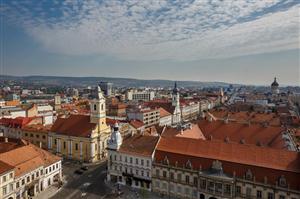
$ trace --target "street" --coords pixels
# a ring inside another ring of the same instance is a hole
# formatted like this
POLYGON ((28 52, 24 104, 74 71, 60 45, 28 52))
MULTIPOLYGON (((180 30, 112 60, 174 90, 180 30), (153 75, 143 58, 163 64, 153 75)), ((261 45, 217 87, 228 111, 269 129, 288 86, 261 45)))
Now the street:
POLYGON ((88 170, 83 172, 83 174, 79 175, 73 172, 81 167, 73 163, 68 163, 68 162, 64 164, 63 171, 67 182, 63 186, 52 198, 55 199, 66 199, 87 198, 91 199, 95 198, 99 199, 100 198, 104 198, 107 194, 111 192, 109 188, 105 185, 104 181, 106 177, 105 169, 106 167, 106 161, 98 165, 90 166, 88 170))

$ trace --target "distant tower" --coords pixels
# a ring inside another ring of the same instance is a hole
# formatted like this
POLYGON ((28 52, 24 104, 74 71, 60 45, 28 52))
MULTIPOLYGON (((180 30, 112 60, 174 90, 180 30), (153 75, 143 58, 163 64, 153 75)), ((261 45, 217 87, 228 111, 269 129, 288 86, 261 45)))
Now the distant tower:
POLYGON ((97 90, 96 98, 92 99, 90 103, 90 122, 98 124, 100 129, 102 128, 100 127, 106 128, 106 112, 105 101, 106 101, 101 90, 99 86, 98 85, 97 90))
POLYGON ((279 85, 277 81, 277 79, 275 76, 273 83, 271 84, 271 88, 272 94, 279 94, 279 85))
POLYGON ((174 111, 172 121, 172 125, 177 124, 181 122, 181 118, 180 101, 180 96, 179 89, 177 87, 177 82, 175 82, 174 87, 172 94, 172 106, 174 107, 174 111))
POLYGON ((54 98, 54 109, 57 110, 61 109, 61 97, 57 92, 54 98))
POLYGON ((111 136, 109 140, 108 139, 107 148, 110 150, 118 150, 122 144, 122 137, 119 131, 119 127, 117 122, 116 122, 113 128, 113 133, 112 131, 111 136))
POLYGON ((172 106, 173 106, 175 107, 180 105, 180 98, 179 89, 177 87, 177 82, 175 82, 172 94, 172 106))

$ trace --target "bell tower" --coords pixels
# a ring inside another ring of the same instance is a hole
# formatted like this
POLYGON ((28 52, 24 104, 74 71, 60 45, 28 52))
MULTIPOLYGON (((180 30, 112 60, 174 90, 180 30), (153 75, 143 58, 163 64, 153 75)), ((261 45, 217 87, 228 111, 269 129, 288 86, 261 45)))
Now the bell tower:
POLYGON ((101 129, 101 126, 106 127, 106 112, 105 101, 106 101, 101 90, 99 86, 97 88, 96 98, 92 99, 90 103, 90 122, 93 123, 99 124, 99 128, 101 129))
POLYGON ((177 82, 175 82, 172 94, 172 106, 176 107, 178 106, 179 108, 180 104, 180 100, 179 89, 177 87, 177 82))

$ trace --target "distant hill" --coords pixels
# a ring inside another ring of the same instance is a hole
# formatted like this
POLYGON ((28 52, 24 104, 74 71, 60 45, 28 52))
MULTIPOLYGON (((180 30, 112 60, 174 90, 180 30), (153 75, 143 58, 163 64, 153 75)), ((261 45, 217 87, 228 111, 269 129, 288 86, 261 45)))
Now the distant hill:
MULTIPOLYGON (((174 85, 174 81, 168 80, 159 80, 161 79, 153 80, 147 80, 128 78, 101 77, 73 77, 51 76, 4 76, 0 76, 0 80, 10 80, 27 83, 34 84, 60 86, 93 86, 97 84, 102 81, 106 82, 110 82, 114 84, 114 86, 121 87, 170 87, 174 85)), ((180 87, 202 88, 207 87, 226 87, 230 85, 229 83, 221 82, 211 82, 189 81, 177 81, 180 87)), ((238 86, 238 84, 234 84, 234 86, 238 86)))

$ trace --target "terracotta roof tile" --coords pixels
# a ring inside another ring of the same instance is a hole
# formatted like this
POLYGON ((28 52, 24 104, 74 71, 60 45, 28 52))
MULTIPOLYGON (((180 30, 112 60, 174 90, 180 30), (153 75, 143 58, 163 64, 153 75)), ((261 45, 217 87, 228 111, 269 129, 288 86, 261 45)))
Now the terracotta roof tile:
POLYGON ((58 118, 53 125, 51 129, 51 132, 56 132, 54 133, 61 134, 70 136, 89 137, 91 134, 93 129, 95 129, 96 125, 97 124, 91 123, 90 122, 90 116, 86 115, 71 115, 67 118, 58 118))
POLYGON ((123 141, 123 142, 119 150, 121 153, 125 153, 130 154, 142 156, 151 156, 159 139, 159 137, 157 136, 149 136, 135 135, 131 137, 130 137, 123 141))

